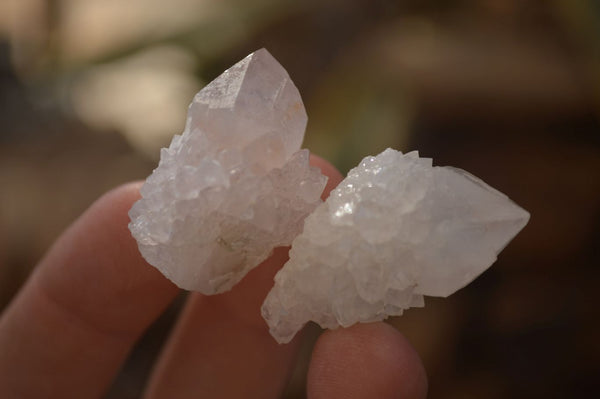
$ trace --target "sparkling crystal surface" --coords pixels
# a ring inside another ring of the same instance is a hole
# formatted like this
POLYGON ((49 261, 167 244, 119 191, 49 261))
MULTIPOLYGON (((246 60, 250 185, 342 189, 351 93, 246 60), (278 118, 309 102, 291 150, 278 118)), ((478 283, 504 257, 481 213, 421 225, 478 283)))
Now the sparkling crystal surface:
POLYGON ((320 195, 327 180, 318 169, 308 166, 308 150, 300 150, 307 118, 299 92, 284 69, 264 48, 251 54, 227 70, 198 93, 190 105, 184 133, 174 137, 169 147, 162 149, 160 162, 141 189, 142 198, 130 209, 130 229, 144 258, 181 288, 212 294, 227 291, 250 270, 266 258, 276 246, 289 245, 302 228, 304 218, 320 203, 320 195))
POLYGON ((326 328, 346 327, 358 322, 379 321, 390 315, 400 315, 406 308, 424 305, 423 295, 446 297, 469 283, 493 263, 497 255, 528 222, 529 214, 501 193, 465 171, 450 167, 432 167, 432 159, 419 158, 417 151, 405 154, 389 148, 377 156, 365 158, 312 214, 306 218, 303 232, 293 241, 289 260, 275 277, 275 284, 263 304, 262 313, 270 328, 270 332, 279 343, 288 342, 305 323, 311 320, 326 328))

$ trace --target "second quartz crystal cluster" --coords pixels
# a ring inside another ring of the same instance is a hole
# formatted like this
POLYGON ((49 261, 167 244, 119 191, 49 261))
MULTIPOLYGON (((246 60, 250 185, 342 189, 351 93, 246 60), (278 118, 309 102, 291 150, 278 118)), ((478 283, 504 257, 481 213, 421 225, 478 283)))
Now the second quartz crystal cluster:
POLYGON ((308 166, 308 150, 300 150, 307 118, 299 93, 284 68, 263 48, 250 55, 226 71, 197 94, 189 108, 187 122, 183 134, 174 137, 169 148, 163 149, 159 165, 141 188, 142 198, 132 207, 130 228, 145 259, 181 288, 213 294, 228 290, 252 268, 268 257, 274 247, 288 245, 302 229, 304 219, 319 203, 326 179, 318 169, 308 166))
POLYGON ((275 277, 275 283, 261 310, 277 342, 288 342, 307 321, 314 320, 324 328, 346 327, 356 323, 382 320, 390 315, 400 315, 406 308, 423 305, 423 295, 446 297, 469 283, 496 260, 496 256, 527 223, 530 215, 501 193, 464 171, 449 167, 432 167, 432 159, 418 157, 416 152, 405 154, 389 149, 374 157, 367 157, 331 192, 329 198, 306 218, 303 232, 293 242, 289 260, 275 277))

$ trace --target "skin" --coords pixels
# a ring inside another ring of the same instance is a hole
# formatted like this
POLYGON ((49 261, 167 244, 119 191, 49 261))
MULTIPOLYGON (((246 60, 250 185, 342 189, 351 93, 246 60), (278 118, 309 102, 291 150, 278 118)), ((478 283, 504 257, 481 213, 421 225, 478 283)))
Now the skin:
MULTIPOLYGON (((96 201, 56 242, 0 318, 0 391, 5 398, 100 398, 109 386, 136 341, 177 295, 179 289, 145 262, 127 228, 129 207, 139 198, 140 183, 131 183, 114 189, 96 201)), ((229 293, 209 297, 192 293, 175 327, 156 364, 144 397, 149 398, 279 398, 287 382, 301 339, 301 333, 289 345, 279 345, 271 337, 258 309, 272 284, 274 275, 287 259, 287 249, 278 249, 229 293)), ((425 398, 427 390, 426 374, 418 355, 400 333, 382 322, 325 332, 319 339, 314 349, 308 375, 307 390, 309 398, 425 398)), ((327 162, 313 156, 310 162, 330 177, 324 196, 342 180, 339 172, 327 162)))

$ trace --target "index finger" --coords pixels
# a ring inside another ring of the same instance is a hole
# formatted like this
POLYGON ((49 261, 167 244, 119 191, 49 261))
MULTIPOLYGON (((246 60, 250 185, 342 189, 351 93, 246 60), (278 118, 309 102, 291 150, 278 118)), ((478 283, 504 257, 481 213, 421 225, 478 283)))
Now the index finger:
POLYGON ((138 337, 162 311, 178 292, 177 288, 143 260, 127 227, 129 220, 127 212, 139 196, 139 184, 130 184, 118 188, 105 195, 94 204, 60 237, 0 319, 0 391, 4 398, 94 398, 102 395, 138 337))

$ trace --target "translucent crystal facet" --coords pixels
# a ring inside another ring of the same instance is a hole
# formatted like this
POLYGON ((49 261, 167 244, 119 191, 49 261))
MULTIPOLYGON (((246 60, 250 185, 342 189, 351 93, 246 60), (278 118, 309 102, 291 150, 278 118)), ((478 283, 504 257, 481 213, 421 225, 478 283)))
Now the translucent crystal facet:
POLYGON ((281 65, 266 50, 261 49, 243 59, 210 83, 196 95, 189 107, 187 122, 183 134, 174 137, 169 147, 162 150, 159 164, 140 190, 142 197, 130 210, 130 229, 144 258, 180 287, 209 294, 227 291, 250 270, 266 258, 274 247, 288 245, 301 230, 304 218, 321 202, 319 198, 327 179, 317 168, 309 167, 307 150, 300 150, 307 118, 299 92, 281 65))
POLYGON ((493 263, 497 255, 528 222, 529 214, 501 193, 465 171, 449 167, 432 167, 431 159, 419 158, 417 151, 406 154, 388 149, 377 156, 364 158, 331 193, 328 199, 306 218, 303 232, 293 241, 289 260, 275 277, 275 284, 263 304, 262 313, 277 341, 288 342, 305 323, 311 320, 326 328, 346 327, 358 322, 379 321, 390 315, 399 315, 409 307, 424 306, 423 295, 446 297, 469 283, 493 263))

